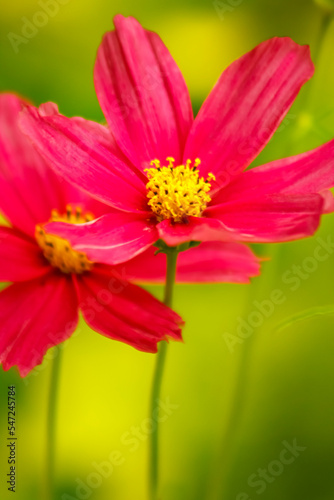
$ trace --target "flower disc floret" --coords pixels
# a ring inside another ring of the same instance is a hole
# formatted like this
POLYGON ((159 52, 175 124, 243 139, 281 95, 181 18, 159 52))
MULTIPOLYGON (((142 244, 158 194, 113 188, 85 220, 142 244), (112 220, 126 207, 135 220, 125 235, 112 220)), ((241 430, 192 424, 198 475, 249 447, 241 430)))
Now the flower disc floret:
MULTIPOLYGON (((49 234, 44 229, 44 224, 36 225, 35 237, 38 244, 43 251, 44 256, 52 266, 60 269, 63 273, 67 274, 72 273, 77 274, 81 274, 92 269, 94 263, 89 260, 84 252, 75 251, 67 240, 58 236, 49 234)), ((90 221, 94 219, 93 215, 89 213, 82 213, 81 209, 78 207, 73 210, 69 204, 66 208, 66 214, 59 214, 58 210, 53 210, 49 222, 67 222, 73 224, 82 224, 90 221)))
POLYGON ((159 222, 166 219, 171 219, 175 222, 184 222, 187 217, 200 217, 208 204, 211 200, 209 193, 211 186, 210 181, 215 180, 215 176, 210 172, 206 180, 199 176, 198 168, 200 160, 196 159, 193 166, 191 160, 187 160, 185 165, 174 166, 175 158, 167 157, 168 166, 161 166, 160 160, 154 160, 150 163, 153 167, 145 170, 149 181, 146 185, 147 191, 148 203, 159 222))

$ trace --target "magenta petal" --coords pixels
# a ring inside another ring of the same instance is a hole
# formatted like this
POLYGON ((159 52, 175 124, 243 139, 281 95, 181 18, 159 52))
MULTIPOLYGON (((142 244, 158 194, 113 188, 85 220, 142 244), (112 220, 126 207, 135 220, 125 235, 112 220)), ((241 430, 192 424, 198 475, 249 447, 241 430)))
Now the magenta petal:
POLYGON ((45 102, 47 103, 42 103, 39 107, 39 112, 42 116, 55 115, 59 114, 59 110, 58 105, 52 102, 45 102))
POLYGON ((24 135, 19 127, 19 115, 22 109, 27 105, 23 100, 12 94, 0 94, 0 210, 11 222, 14 226, 29 235, 33 237, 36 224, 45 222, 49 219, 52 209, 62 210, 66 204, 64 193, 67 187, 66 181, 60 180, 36 151, 28 138, 24 135))
POLYGON ((111 130, 120 148, 133 163, 140 167, 147 167, 150 161, 156 159, 164 160, 170 155, 180 162, 187 135, 193 120, 190 98, 183 76, 161 39, 154 33, 144 30, 135 18, 118 15, 114 18, 115 30, 106 34, 100 46, 95 67, 95 85, 98 98, 111 130))
POLYGON ((145 183, 145 177, 140 173, 135 172, 134 167, 130 165, 115 144, 107 128, 101 125, 78 118, 69 119, 61 115, 53 114, 49 116, 41 115, 36 108, 30 107, 24 113, 21 119, 22 128, 30 137, 39 151, 49 162, 54 169, 68 181, 84 190, 97 199, 107 204, 126 211, 145 210, 147 206, 145 183))
POLYGON ((185 151, 184 159, 198 157, 202 160, 201 171, 205 178, 209 172, 215 173, 217 180, 216 187, 222 187, 229 183, 231 179, 249 165, 267 143, 284 117, 303 84, 312 76, 314 70, 308 46, 300 46, 288 38, 274 38, 260 44, 256 48, 233 63, 225 70, 201 108, 190 132, 185 151))
POLYGON ((0 360, 5 371, 13 366, 17 366, 22 377, 26 375, 37 365, 41 363, 47 350, 69 338, 77 326, 78 318, 78 307, 76 293, 71 278, 52 273, 46 277, 27 282, 13 284, 0 293, 0 360))
POLYGON ((248 199, 232 202, 210 207, 206 213, 213 217, 217 218, 225 225, 233 230, 239 232, 239 241, 262 242, 283 242, 310 236, 317 230, 325 201, 324 197, 319 194, 311 194, 299 195, 272 195, 266 196, 256 199, 248 199))
POLYGON ((327 190, 323 191, 322 191, 319 193, 322 197, 324 201, 323 207, 322 210, 322 214, 325 214, 334 212, 334 197, 331 191, 327 190))
MULTIPOLYGON (((241 283, 248 283, 250 278, 259 274, 260 270, 259 260, 246 245, 235 243, 213 242, 203 242, 199 246, 180 253, 178 257, 176 279, 176 283, 213 283, 218 282, 241 283)), ((166 276, 166 255, 161 253, 155 255, 156 248, 152 247, 131 260, 117 266, 117 269, 123 277, 132 281, 144 283, 164 283, 166 276)))
MULTIPOLYGON (((309 194, 321 192, 334 186, 334 140, 329 142, 315 149, 305 153, 291 157, 271 162, 265 165, 248 170, 238 177, 216 195, 212 201, 212 205, 232 202, 240 200, 251 199, 256 200, 268 195, 275 194, 309 194)), ((324 193, 330 207, 332 195, 324 193)))
POLYGON ((94 221, 84 224, 77 225, 62 223, 51 223, 44 226, 47 232, 58 235, 70 241, 72 247, 76 250, 85 252, 91 261, 108 264, 116 264, 128 260, 143 251, 156 241, 159 237, 155 225, 141 216, 119 212, 115 212, 104 216, 94 221))
POLYGON ((100 268, 94 272, 77 277, 79 300, 82 313, 88 325, 98 332, 112 339, 124 342, 142 351, 149 352, 157 352, 157 343, 162 340, 166 340, 170 337, 176 340, 182 340, 180 327, 182 320, 175 312, 161 303, 147 292, 138 287, 127 282, 116 273, 106 268, 100 268))
POLYGON ((232 230, 226 228, 220 220, 209 218, 189 217, 187 223, 173 223, 170 219, 160 222, 157 227, 160 238, 164 240, 169 246, 175 246, 188 241, 234 241, 238 239, 237 233, 232 230))
POLYGON ((0 281, 6 282, 12 282, 29 280, 45 274, 50 271, 50 267, 42 254, 41 250, 36 243, 28 240, 17 231, 11 228, 0 226, 0 281))

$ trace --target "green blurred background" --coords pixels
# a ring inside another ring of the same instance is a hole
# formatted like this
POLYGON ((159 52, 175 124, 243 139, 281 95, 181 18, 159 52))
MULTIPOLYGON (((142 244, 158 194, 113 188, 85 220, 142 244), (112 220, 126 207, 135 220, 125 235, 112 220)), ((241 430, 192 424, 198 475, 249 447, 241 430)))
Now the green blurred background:
MULTIPOLYGON (((263 263, 262 274, 249 285, 215 285, 177 286, 175 296, 175 308, 185 319, 184 344, 170 344, 161 400, 175 405, 161 426, 161 498, 165 500, 204 499, 332 500, 334 496, 333 474, 334 456, 334 356, 333 315, 317 315, 289 325, 278 332, 274 326, 306 309, 334 304, 334 255, 329 253, 327 260, 314 263, 312 257, 321 237, 325 241, 333 234, 334 216, 326 216, 316 237, 294 243, 255 247, 258 253, 272 258, 263 263), (268 317, 251 314, 258 310, 254 302, 269 301, 275 289, 280 289, 283 299, 268 317), (303 448, 291 463, 280 467, 278 461, 287 441, 291 446, 294 441, 303 448), (252 322, 256 316, 258 324, 246 339, 236 336, 240 321, 252 322), (292 283, 293 266, 302 266, 303 277, 292 283), (270 470, 262 483, 256 483, 260 469, 270 470)), ((103 119, 94 91, 92 73, 96 51, 103 33, 112 28, 112 18, 117 13, 136 16, 144 26, 159 33, 171 51, 186 78, 196 111, 223 69, 232 61, 262 41, 273 36, 289 36, 299 43, 310 44, 313 56, 323 27, 324 12, 310 0, 225 0, 217 4, 196 0, 142 1, 72 0, 59 2, 59 11, 15 52, 8 37, 9 32, 20 36, 26 18, 31 21, 41 7, 37 0, 2 1, 0 27, 0 90, 17 91, 37 104, 49 100, 57 102, 64 115, 79 115, 95 120, 103 119)), ((124 461, 107 477, 90 487, 77 498, 135 500, 147 499, 148 432, 145 421, 148 415, 148 401, 155 358, 92 332, 82 322, 78 333, 64 348, 60 398, 56 474, 59 500, 76 498, 77 481, 93 481, 94 463, 106 462, 114 450, 119 451, 124 461), (137 441, 127 442, 136 427, 142 428, 137 441)), ((42 492, 44 469, 46 403, 52 358, 58 350, 47 356, 42 366, 22 381, 15 369, 0 373, 0 499, 12 498, 3 479, 8 467, 6 445, 7 385, 17 386, 17 431, 18 437, 17 500, 46 500, 42 492)), ((256 164, 310 149, 332 138, 334 134, 334 67, 333 62, 334 26, 333 22, 326 31, 316 63, 316 76, 306 85, 278 132, 257 160, 256 164)), ((149 287, 153 294, 162 297, 161 287, 149 287)))

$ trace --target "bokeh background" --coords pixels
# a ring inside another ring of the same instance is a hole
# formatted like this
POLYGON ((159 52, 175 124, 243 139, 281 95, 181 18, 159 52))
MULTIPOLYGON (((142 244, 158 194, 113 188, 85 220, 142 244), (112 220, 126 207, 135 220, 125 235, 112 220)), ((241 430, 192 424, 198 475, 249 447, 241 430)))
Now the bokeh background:
MULTIPOLYGON (((289 244, 253 247, 257 253, 271 258, 263 263, 262 274, 249 285, 205 285, 176 287, 174 308, 185 317, 184 344, 170 344, 161 400, 173 405, 165 422, 161 423, 161 498, 165 500, 204 499, 332 500, 334 496, 333 474, 334 456, 334 334, 334 252, 327 252, 327 260, 316 261, 313 256, 319 241, 334 237, 334 216, 325 216, 317 236, 289 244), (281 303, 272 307, 267 315, 252 315, 259 307, 255 303, 271 300, 273 290, 281 290, 281 303), (301 447, 291 463, 280 466, 278 461, 287 443, 301 447), (248 323, 248 338, 242 339, 237 333, 241 321, 248 323), (303 273, 294 282, 295 272, 303 273), (259 474, 267 474, 259 484, 259 474), (288 318, 300 315, 299 321, 288 318)), ((22 27, 43 9, 37 0, 18 0, 1 4, 0 35, 0 91, 17 91, 37 104, 49 100, 57 102, 62 113, 102 121, 103 117, 94 92, 92 73, 96 51, 103 33, 112 28, 112 18, 117 13, 136 16, 144 26, 160 33, 186 78, 196 111, 221 72, 228 64, 260 42, 274 36, 289 36, 299 43, 309 44, 316 63, 316 76, 304 88, 279 130, 254 165, 313 148, 334 137, 334 23, 324 23, 325 11, 310 0, 228 0, 217 2, 194 0, 143 1, 125 0, 59 0, 57 13, 32 37, 14 49, 8 37, 9 32, 22 36, 22 27)), ((63 348, 63 365, 60 391, 56 465, 57 499, 71 500, 75 498, 135 500, 147 499, 148 425, 148 402, 155 357, 102 337, 81 324, 77 334, 63 348), (109 477, 94 483, 95 463, 106 462, 115 450, 124 458, 109 477), (76 493, 78 483, 88 485, 76 493), (139 437, 129 441, 139 429, 139 437)), ((46 405, 52 359, 58 352, 56 348, 28 378, 21 380, 15 369, 0 373, 0 499, 13 498, 6 488, 4 476, 7 472, 6 425, 7 386, 14 384, 17 389, 17 500, 46 500, 42 492, 44 473, 46 405)), ((162 287, 148 288, 158 297, 162 297, 162 287)))

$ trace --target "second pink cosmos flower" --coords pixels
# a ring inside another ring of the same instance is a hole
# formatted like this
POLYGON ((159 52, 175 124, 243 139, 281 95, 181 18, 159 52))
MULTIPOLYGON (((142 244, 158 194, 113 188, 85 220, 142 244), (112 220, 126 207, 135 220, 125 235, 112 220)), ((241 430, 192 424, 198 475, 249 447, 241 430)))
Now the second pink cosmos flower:
MULTIPOLYGON (((77 328, 80 310, 88 326, 109 338, 121 341, 145 352, 157 352, 158 342, 171 338, 181 340, 182 319, 174 311, 162 304, 146 291, 128 282, 127 277, 145 272, 140 263, 132 262, 128 272, 125 265, 111 266, 88 260, 84 253, 73 251, 67 241, 55 236, 47 236, 43 227, 50 218, 67 220, 74 224, 81 223, 106 213, 107 207, 83 193, 57 176, 48 165, 36 152, 30 142, 18 127, 18 115, 28 104, 16 95, 0 93, 0 214, 6 215, 9 225, 0 225, 0 281, 12 283, 0 291, 0 361, 5 371, 16 365, 22 376, 26 376, 40 362, 48 349, 67 340, 77 328)), ((251 262, 242 269, 248 269, 252 261, 244 253, 244 259, 251 262)), ((184 268, 182 275, 192 273, 184 268)), ((56 111, 49 107, 48 112, 56 111)))
POLYGON ((140 253, 159 239, 173 247, 187 241, 213 241, 272 242, 287 241, 312 235, 318 227, 321 215, 334 210, 333 198, 328 188, 334 185, 334 140, 308 153, 267 164, 244 172, 270 139, 284 117, 303 84, 312 76, 314 70, 308 47, 298 45, 289 38, 274 38, 259 45, 224 71, 194 120, 187 86, 176 64, 158 35, 142 28, 136 20, 118 15, 114 20, 115 30, 106 34, 99 49, 95 69, 95 85, 98 98, 108 123, 108 128, 58 115, 42 116, 36 108, 30 107, 23 118, 23 126, 41 152, 61 175, 99 200, 117 209, 117 213, 108 214, 93 222, 74 227, 61 223, 53 223, 47 229, 69 239, 74 249, 84 251, 91 260, 102 260, 110 264, 130 258, 140 253))

